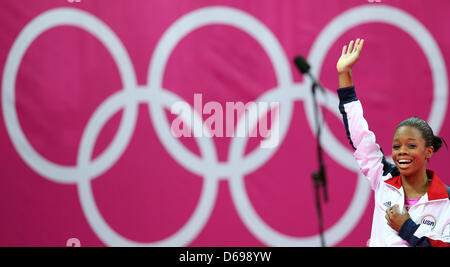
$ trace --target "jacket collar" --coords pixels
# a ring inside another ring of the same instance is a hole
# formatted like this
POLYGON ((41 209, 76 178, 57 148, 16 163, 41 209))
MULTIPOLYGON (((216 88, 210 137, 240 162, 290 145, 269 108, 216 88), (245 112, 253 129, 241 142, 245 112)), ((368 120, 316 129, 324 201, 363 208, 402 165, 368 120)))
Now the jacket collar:
MULTIPOLYGON (((429 188, 427 192, 428 198, 429 201, 433 200, 448 199, 449 195, 447 189, 445 185, 433 171, 429 170, 427 170, 427 174, 428 178, 431 178, 431 182, 429 188)), ((398 190, 400 190, 402 186, 402 183, 401 176, 399 175, 384 181, 386 183, 392 186, 398 190)))

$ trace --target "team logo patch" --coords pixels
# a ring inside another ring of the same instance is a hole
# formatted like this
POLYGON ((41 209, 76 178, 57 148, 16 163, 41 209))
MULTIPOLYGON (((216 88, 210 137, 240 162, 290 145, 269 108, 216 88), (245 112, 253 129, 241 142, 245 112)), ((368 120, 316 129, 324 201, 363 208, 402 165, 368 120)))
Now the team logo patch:
POLYGON ((421 219, 420 224, 430 226, 431 228, 432 231, 436 225, 436 220, 434 216, 430 215, 426 215, 421 219))

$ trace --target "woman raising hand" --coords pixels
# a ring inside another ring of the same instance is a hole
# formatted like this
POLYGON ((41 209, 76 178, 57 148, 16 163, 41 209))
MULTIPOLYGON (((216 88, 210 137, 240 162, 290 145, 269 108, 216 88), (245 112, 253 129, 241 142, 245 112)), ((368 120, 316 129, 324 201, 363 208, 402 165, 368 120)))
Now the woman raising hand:
POLYGON ((365 41, 357 38, 356 42, 352 41, 342 49, 342 53, 336 65, 339 81, 338 95, 340 100, 339 108, 342 115, 348 139, 355 150, 354 156, 364 176, 368 178, 371 188, 375 194, 375 207, 373 217, 370 246, 450 246, 450 211, 449 188, 439 178, 435 172, 427 169, 427 164, 433 154, 439 150, 443 142, 442 138, 435 136, 430 126, 422 119, 415 117, 406 119, 397 126, 394 132, 392 144, 392 156, 394 163, 387 162, 376 140, 374 133, 370 131, 367 122, 363 116, 363 110, 360 102, 357 98, 351 70, 359 59, 365 41))

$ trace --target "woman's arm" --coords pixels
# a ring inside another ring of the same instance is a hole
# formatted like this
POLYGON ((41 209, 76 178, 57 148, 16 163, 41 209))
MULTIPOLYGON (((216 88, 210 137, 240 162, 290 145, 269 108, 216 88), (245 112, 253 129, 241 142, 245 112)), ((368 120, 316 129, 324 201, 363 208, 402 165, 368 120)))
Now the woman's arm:
POLYGON ((405 207, 401 213, 398 206, 399 205, 394 205, 391 209, 386 209, 386 218, 389 226, 394 230, 398 232, 400 237, 406 241, 407 241, 410 246, 419 247, 450 247, 450 243, 448 243, 449 240, 439 240, 443 238, 438 236, 438 239, 432 239, 426 236, 418 237, 415 234, 420 225, 415 223, 410 217, 405 207))
POLYGON ((355 45, 352 40, 348 47, 344 46, 341 56, 337 64, 337 69, 339 76, 339 83, 338 96, 340 100, 339 109, 343 117, 343 120, 347 135, 351 145, 355 149, 354 156, 362 172, 369 180, 372 189, 376 190, 382 177, 388 175, 395 176, 397 171, 396 167, 391 163, 387 162, 379 146, 376 142, 375 136, 373 132, 369 130, 368 124, 363 115, 362 105, 356 96, 355 88, 353 85, 351 70, 358 59, 361 53, 364 40, 357 39, 355 45))

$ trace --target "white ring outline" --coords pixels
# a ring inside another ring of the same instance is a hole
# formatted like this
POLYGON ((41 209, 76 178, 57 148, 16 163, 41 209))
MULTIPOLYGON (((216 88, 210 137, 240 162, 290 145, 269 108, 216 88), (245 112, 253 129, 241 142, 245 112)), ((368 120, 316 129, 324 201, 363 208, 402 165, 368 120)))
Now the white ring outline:
MULTIPOLYGON (((15 104, 15 85, 18 69, 21 61, 25 53, 29 46, 40 34, 49 29, 57 26, 68 25, 79 27, 85 30, 98 38, 111 54, 117 65, 123 82, 124 90, 131 90, 137 83, 134 74, 131 62, 125 49, 120 41, 110 29, 102 22, 88 13, 68 8, 58 8, 43 13, 31 21, 22 31, 14 43, 8 56, 5 67, 2 84, 2 104, 6 128, 15 148, 24 161, 35 171, 41 175, 55 182, 66 183, 75 183, 77 179, 78 169, 76 166, 62 166, 49 161, 36 152, 26 138, 21 128, 16 111, 15 104)), ((97 166, 108 165, 108 162, 114 161, 121 155, 111 153, 112 150, 120 152, 124 149, 123 138, 125 127, 122 125, 133 124, 134 126, 137 111, 132 102, 126 108, 122 119, 127 123, 121 125, 119 129, 112 142, 112 145, 96 158, 93 165, 97 166)), ((95 173, 102 173, 105 169, 100 168, 95 170, 95 173)))
MULTIPOLYGON (((404 11, 390 6, 376 5, 378 6, 362 6, 351 9, 339 15, 323 29, 316 39, 310 51, 308 59, 311 63, 311 72, 318 77, 324 58, 327 54, 322 51, 328 52, 331 46, 344 32, 352 27, 365 23, 380 22, 395 26, 409 34, 419 45, 423 50, 430 65, 433 83, 433 101, 430 114, 427 121, 436 133, 440 131, 446 112, 447 106, 448 90, 447 71, 443 56, 435 40, 425 27, 416 19, 404 11)), ((348 154, 348 150, 343 146, 334 138, 329 129, 325 127, 322 134, 329 142, 325 149, 328 153, 342 165, 359 172, 359 167, 353 168, 340 157, 348 154)), ((307 112, 310 126, 315 132, 316 126, 312 116, 313 112, 312 101, 305 101, 305 112, 307 112)), ((310 88, 311 82, 307 79, 304 86, 310 88)))
MULTIPOLYGON (((58 8, 44 12, 29 23, 22 31, 14 43, 7 60, 3 78, 3 111, 8 132, 14 146, 20 155, 29 166, 39 174, 55 182, 66 183, 77 183, 82 208, 89 223, 103 242, 110 245, 135 246, 163 246, 182 245, 191 241, 199 232, 208 219, 213 206, 218 184, 216 179, 206 179, 202 191, 199 203, 188 223, 179 231, 169 238, 161 241, 146 244, 132 241, 122 237, 109 227, 101 216, 95 203, 90 185, 91 178, 98 176, 116 162, 128 144, 135 126, 137 111, 137 102, 139 98, 155 102, 159 100, 163 102, 174 98, 173 94, 166 92, 159 92, 160 99, 154 95, 151 99, 151 91, 138 89, 131 62, 122 44, 108 27, 95 17, 86 12, 69 8, 58 8), (77 166, 60 166, 41 157, 32 147, 26 139, 20 127, 14 107, 10 107, 9 103, 15 103, 14 94, 15 80, 20 62, 32 41, 45 31, 51 28, 64 25, 69 25, 79 27, 97 37, 113 55, 124 83, 124 90, 114 94, 102 103, 88 122, 82 136, 78 156, 77 166), (105 117, 105 113, 111 116, 121 109, 121 107, 125 108, 122 120, 118 130, 110 146, 90 164, 94 142, 93 136, 97 136, 109 117, 105 117)), ((199 143, 201 152, 211 151, 212 143, 208 138, 199 143)), ((206 159, 215 160, 214 154, 206 153, 206 159)), ((175 97, 176 102, 181 100, 175 97)))
MULTIPOLYGON (((101 240, 107 244, 117 246, 182 246, 192 241, 199 233, 207 221, 214 206, 218 188, 218 180, 206 173, 199 201, 194 212, 182 228, 169 237, 159 241, 146 243, 133 241, 123 237, 111 228, 101 215, 95 202, 90 182, 90 176, 87 172, 86 174, 81 174, 78 183, 78 190, 83 210, 89 223, 101 240)), ((85 138, 85 136, 97 137, 101 129, 112 115, 123 105, 124 99, 131 99, 137 101, 141 101, 153 104, 160 101, 168 107, 172 104, 181 100, 175 94, 162 90, 156 93, 144 88, 128 92, 123 91, 115 94, 106 100, 93 116, 87 127, 80 146, 80 152, 78 156, 78 163, 81 169, 89 169, 89 160, 93 152, 95 138, 85 138), (103 114, 108 111, 110 114, 103 114), (102 119, 96 120, 97 117, 102 119)), ((212 143, 199 143, 201 152, 209 158, 216 160, 215 156, 205 151, 211 150, 212 143), (205 146, 205 144, 209 144, 210 146, 205 146)))
MULTIPOLYGON (((435 86, 434 89, 435 89, 434 100, 440 100, 441 105, 438 105, 437 107, 433 105, 431 114, 430 115, 431 119, 430 120, 430 125, 434 126, 435 129, 439 129, 436 131, 439 131, 442 121, 443 120, 439 121, 439 117, 438 115, 442 115, 440 117, 442 117, 445 112, 443 113, 436 112, 443 106, 445 106, 447 100, 444 96, 447 94, 447 90, 443 90, 447 88, 446 84, 447 80, 445 79, 444 78, 445 86, 435 86), (438 117, 436 119, 435 115, 436 116, 438 117)), ((31 166, 29 160, 28 160, 22 156, 21 152, 18 148, 18 145, 13 141, 14 144, 19 153, 30 166, 41 175, 46 176, 52 180, 62 182, 72 182, 71 180, 75 179, 74 178, 74 172, 77 173, 72 169, 68 169, 68 167, 61 172, 56 172, 62 170, 56 170, 60 167, 56 166, 51 166, 51 164, 50 163, 50 167, 56 167, 54 172, 59 174, 57 175, 50 175, 50 177, 44 174, 46 173, 42 171, 41 171, 39 166, 31 166), (61 177, 67 177, 62 179, 61 178, 61 177), (61 173, 63 175, 58 175, 61 173)), ((17 66, 13 72, 14 75, 11 75, 10 71, 10 68, 5 67, 5 69, 3 83, 3 89, 4 87, 3 94, 3 106, 5 117, 9 117, 6 115, 9 111, 5 112, 5 110, 8 110, 7 105, 5 105, 6 100, 4 99, 13 99, 14 101, 14 86, 15 80, 13 79, 9 80, 4 78, 6 77, 5 76, 10 77, 14 77, 14 79, 17 73, 18 65, 17 66), (11 94, 11 90, 9 90, 4 89, 9 87, 8 86, 13 88, 12 92, 11 94), (10 75, 6 75, 6 74, 10 74, 10 75)), ((380 8, 380 12, 389 12, 387 11, 393 12, 394 15, 399 15, 412 19, 412 21, 416 21, 411 17, 400 10, 396 11, 394 8, 382 7, 374 7, 376 8, 380 8)), ((434 71, 436 70, 440 70, 444 69, 445 71, 445 64, 442 64, 443 68, 439 65, 436 69, 436 64, 432 64, 431 68, 432 66, 433 80, 435 85, 440 82, 442 83, 442 76, 436 75, 434 71)), ((338 18, 343 18, 345 14, 351 14, 352 12, 356 12, 359 9, 367 11, 369 15, 373 14, 371 11, 375 8, 373 7, 368 8, 366 7, 362 7, 360 8, 356 8, 349 11, 339 16, 338 18)), ((11 52, 15 51, 16 45, 17 43, 21 43, 23 41, 19 37, 14 44, 10 54, 11 55, 12 54, 17 55, 14 53, 11 52)), ((94 161, 94 163, 98 161, 99 162, 101 162, 100 159, 103 158, 102 155, 109 151, 109 147, 105 152, 94 161)), ((133 109, 128 108, 131 106, 125 104, 125 108, 127 112, 127 110, 132 110, 128 112, 131 112, 134 110, 135 113, 135 108, 133 109)), ((11 128, 7 126, 8 132, 12 140, 14 138, 11 134, 11 128)), ((108 48, 109 51, 115 51, 114 48, 111 50, 107 42, 103 44, 108 48)), ((437 51, 438 55, 442 58, 442 56, 436 44, 437 51)), ((129 66, 131 66, 131 63, 130 63, 128 58, 125 53, 126 58, 129 66)), ((9 66, 10 64, 9 62, 11 58, 9 56, 6 65, 9 66)), ((19 130, 21 129, 17 120, 14 122, 12 122, 17 124, 19 130)), ((123 73, 124 73, 121 68, 122 65, 118 65, 120 70, 121 70, 122 77, 123 73)), ((17 58, 21 59, 25 50, 23 50, 21 55, 17 58)), ((120 135, 121 131, 119 129, 119 132, 116 136, 114 140, 120 135)), ((46 160, 44 160, 39 164, 47 164, 46 160)), ((319 40, 321 39, 317 38, 315 44, 320 43, 319 40)), ((431 37, 432 44, 435 44, 434 39, 431 37)), ((88 171, 91 172, 89 176, 94 174, 95 172, 93 171, 88 171)), ((316 65, 312 65, 318 69, 320 69, 316 66, 320 66, 318 64, 316 65)), ((30 151, 24 150, 23 153, 28 152, 26 153, 30 153, 30 151)), ((123 48, 119 40, 118 42, 121 48, 123 48)), ((425 33, 428 33, 425 28, 423 28, 425 33)), ((21 141, 25 140, 25 143, 28 144, 25 138, 21 141)), ((96 173, 101 173, 103 170, 100 169, 101 170, 96 173)), ((128 86, 127 87, 126 85, 124 90, 127 90, 128 86)), ((204 8, 205 12, 209 8, 204 8)), ((14 103, 16 102, 9 100, 12 101, 8 103, 14 103)), ((115 55, 113 53, 113 57, 116 59, 115 55)), ((13 107, 13 109, 9 108, 9 110, 15 110, 13 107)), ((236 181, 236 178, 230 180, 236 181)), ((422 25, 418 22, 417 21, 418 25, 422 25)), ((325 32, 325 28, 322 32, 322 33, 325 32)), ((289 86, 294 88, 294 85, 289 86)), ((31 148, 32 152, 36 152, 32 149, 31 148)), ((427 50, 425 52, 428 56, 427 50)), ((27 29, 28 27, 31 23, 26 27, 27 29)), ((96 34, 94 33, 90 32, 94 35, 96 34)), ((126 115, 125 118, 129 118, 126 115)), ((337 157, 338 160, 341 157, 337 157)), ((227 8, 231 11, 232 9, 227 8)), ((304 98, 307 103, 306 99, 308 98, 304 98)), ((128 68, 129 70, 133 68, 128 68)), ((259 236, 257 233, 255 235, 259 236)), ((440 62, 443 63, 443 60, 440 62)), ((11 114, 8 116, 11 117, 11 114)), ((303 85, 303 87, 305 86, 307 85, 303 85)), ((120 128, 122 129, 122 125, 120 128)), ((314 127, 311 129, 315 129, 314 127)), ((113 140, 113 144, 115 143, 113 140)), ((39 156, 37 153, 35 154, 39 156)), ((207 179, 205 180, 209 180, 211 179, 207 179)), ((115 39, 115 35, 114 38, 112 39, 115 39)), ((312 70, 316 71, 315 69, 312 70)), ((254 232, 255 234, 255 231, 251 231, 254 232)), ((331 25, 331 24, 332 23, 328 24, 331 25)), ((18 49, 21 50, 21 48, 18 49)), ((315 49, 311 50, 314 51, 314 50, 315 49)), ((310 61, 313 62, 313 60, 310 61)), ((286 86, 286 85, 287 84, 283 85, 286 86)), ((17 116, 14 117, 17 118, 17 116)), ((251 227, 252 226, 248 227, 251 228, 251 227)), ((303 239, 307 240, 304 238, 303 238, 303 239)), ((44 15, 43 13, 42 16, 44 15)), ((128 113, 131 114, 133 113, 128 113)), ((114 161, 116 160, 111 160, 114 161)))
MULTIPOLYGON (((365 23, 381 21, 396 26, 410 34, 416 41, 417 35, 423 34, 427 40, 418 42, 421 47, 425 46, 425 53, 431 65, 434 84, 434 98, 430 124, 438 133, 444 117, 447 104, 447 94, 448 90, 445 65, 439 49, 431 35, 422 24, 404 11, 386 6, 372 7, 365 6, 354 8, 340 15, 329 23, 321 32, 316 40, 310 53, 309 60, 313 66, 311 71, 317 76, 326 53, 337 38, 344 32, 352 27, 365 23), (436 62, 434 57, 429 56, 434 54, 439 56, 436 62), (438 101, 438 109, 433 105, 438 101), (444 112, 438 111, 444 107, 444 112), (412 31, 408 28, 412 26, 412 31)), ((292 238, 273 229, 262 220, 252 206, 245 191, 243 176, 235 175, 231 181, 231 190, 234 202, 241 217, 252 233, 265 243, 274 246, 320 246, 320 235, 310 237, 292 238)), ((369 200, 370 190, 366 179, 361 179, 359 174, 356 189, 352 203, 340 220, 323 232, 328 245, 334 245, 345 237, 359 220, 369 200), (355 198, 360 200, 355 203, 355 198)), ((338 143, 325 123, 323 129, 323 140, 327 140, 327 146, 324 146, 324 150, 342 165, 360 173, 359 169, 352 157, 348 161, 349 153, 338 150, 345 147, 338 143), (329 144, 330 140, 335 143, 329 144)), ((310 126, 315 135, 316 127, 313 119, 312 100, 310 90, 304 90, 310 95, 305 97, 305 109, 310 126)), ((310 88, 311 82, 307 79, 303 85, 303 89, 310 88)))
MULTIPOLYGON (((163 87, 162 82, 164 70, 171 52, 179 42, 183 38, 189 33, 201 27, 213 24, 222 24, 235 27, 243 31, 253 37, 264 49, 274 65, 275 72, 279 85, 279 90, 286 91, 293 86, 293 82, 289 65, 281 46, 273 34, 260 22, 255 18, 242 11, 227 7, 207 7, 195 10, 183 16, 170 26, 163 35, 155 48, 149 68, 148 81, 151 90, 162 90, 163 87)), ((240 171, 247 172, 250 164, 242 164, 242 161, 237 160, 226 163, 214 162, 208 165, 198 159, 195 163, 195 168, 184 162, 188 158, 196 158, 197 156, 184 147, 178 140, 171 137, 167 139, 164 137, 171 136, 168 126, 164 131, 157 127, 157 131, 158 135, 171 155, 184 167, 194 172, 195 170, 204 169, 203 173, 215 172, 217 177, 228 177, 232 174, 240 171)), ((162 109, 152 104, 150 113, 152 117, 152 121, 164 121, 164 125, 169 125, 166 117, 161 112, 162 109)), ((289 122, 292 111, 292 102, 284 98, 285 107, 280 113, 281 118, 286 118, 283 121, 289 122)), ((237 127, 236 131, 245 126, 245 121, 241 120, 237 127)), ((231 142, 234 144, 243 140, 243 138, 233 138, 231 142)), ((282 129, 287 129, 288 125, 282 124, 282 129)), ((249 122, 253 126, 256 122, 249 122)))

